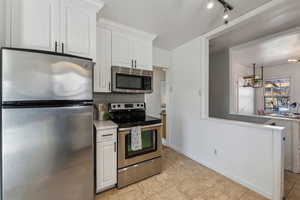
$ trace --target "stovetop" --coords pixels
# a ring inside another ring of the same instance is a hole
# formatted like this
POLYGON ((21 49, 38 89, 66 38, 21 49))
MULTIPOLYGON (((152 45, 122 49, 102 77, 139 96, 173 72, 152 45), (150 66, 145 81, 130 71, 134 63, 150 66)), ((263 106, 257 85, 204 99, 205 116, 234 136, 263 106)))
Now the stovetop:
POLYGON ((157 124, 161 123, 161 119, 152 117, 150 116, 146 116, 144 117, 146 118, 135 121, 123 121, 113 120, 115 119, 111 120, 118 124, 119 128, 128 128, 138 126, 143 126, 157 124))
POLYGON ((112 117, 112 121, 113 121, 119 125, 119 128, 126 128, 138 126, 143 126, 161 123, 161 119, 152 117, 146 115, 146 104, 144 103, 113 103, 109 104, 109 113, 110 113, 112 117))

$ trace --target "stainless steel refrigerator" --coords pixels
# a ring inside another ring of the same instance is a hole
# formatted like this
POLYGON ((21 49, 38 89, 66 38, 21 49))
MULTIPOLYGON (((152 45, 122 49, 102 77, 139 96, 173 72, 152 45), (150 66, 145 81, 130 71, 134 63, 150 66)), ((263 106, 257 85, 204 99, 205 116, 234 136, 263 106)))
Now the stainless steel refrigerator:
POLYGON ((88 59, 48 52, 7 48, 2 48, 1 53, 1 85, 2 89, 1 114, 1 195, 3 200, 94 200, 94 195, 93 114, 92 100, 93 96, 93 62, 88 59))

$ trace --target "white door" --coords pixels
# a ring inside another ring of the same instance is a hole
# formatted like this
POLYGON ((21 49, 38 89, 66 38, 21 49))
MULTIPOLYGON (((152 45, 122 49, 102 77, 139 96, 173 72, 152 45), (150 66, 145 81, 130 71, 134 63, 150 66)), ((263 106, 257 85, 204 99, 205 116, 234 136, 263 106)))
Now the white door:
POLYGON ((109 142, 105 142, 97 143, 97 192, 101 191, 106 188, 115 185, 117 181, 117 168, 116 161, 116 145, 115 141, 107 141, 109 142))
POLYGON ((136 64, 137 68, 149 70, 152 70, 152 42, 145 41, 136 39, 135 41, 134 39, 133 46, 134 57, 136 64))
POLYGON ((133 55, 133 40, 129 37, 126 35, 120 33, 114 32, 112 34, 112 65, 115 66, 132 67, 133 61, 134 60, 133 55))
POLYGON ((80 1, 62 0, 61 9, 61 37, 63 48, 64 53, 76 55, 91 58, 95 58, 95 44, 96 42, 94 38, 96 38, 96 13, 91 10, 87 8, 83 1, 79 2, 80 1))
POLYGON ((25 48, 42 50, 55 51, 55 42, 58 41, 59 33, 59 5, 58 0, 13 0, 6 2, 10 3, 11 9, 11 14, 7 16, 11 17, 10 21, 11 31, 9 44, 13 47, 20 48, 25 48))
POLYGON ((111 84, 111 34, 112 34, 110 30, 105 29, 101 28, 97 28, 97 32, 96 36, 97 40, 96 51, 96 64, 94 70, 94 91, 97 92, 110 92, 111 84))

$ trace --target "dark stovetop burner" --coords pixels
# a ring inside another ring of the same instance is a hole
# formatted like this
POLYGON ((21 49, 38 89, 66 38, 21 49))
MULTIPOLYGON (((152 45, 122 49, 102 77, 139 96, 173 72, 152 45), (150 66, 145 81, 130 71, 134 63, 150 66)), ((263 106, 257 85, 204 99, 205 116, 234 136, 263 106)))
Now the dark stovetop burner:
POLYGON ((136 126, 143 126, 161 123, 161 119, 152 117, 146 115, 146 107, 144 103, 132 103, 128 104, 110 104, 109 107, 109 111, 112 116, 112 121, 113 121, 119 125, 119 128, 128 128, 136 126))

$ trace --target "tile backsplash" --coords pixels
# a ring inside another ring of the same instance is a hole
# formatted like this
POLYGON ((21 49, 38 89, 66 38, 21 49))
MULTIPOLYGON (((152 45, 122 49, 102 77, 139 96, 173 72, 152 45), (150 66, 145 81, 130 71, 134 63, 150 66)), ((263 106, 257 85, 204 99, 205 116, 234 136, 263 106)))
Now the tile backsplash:
POLYGON ((96 104, 100 104, 100 103, 104 104, 111 103, 130 103, 141 102, 145 102, 145 95, 143 94, 125 94, 107 93, 94 93, 94 101, 96 104))

